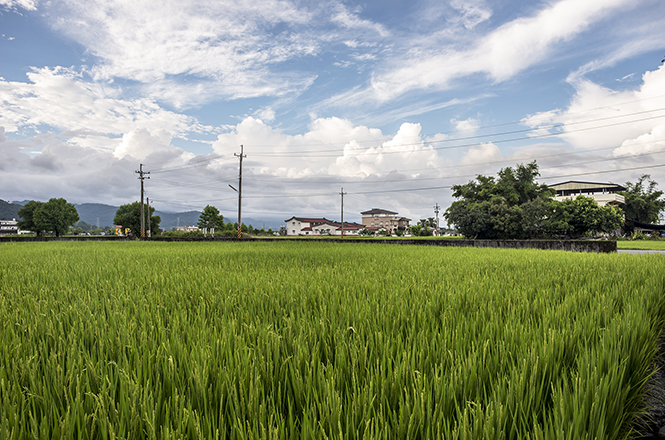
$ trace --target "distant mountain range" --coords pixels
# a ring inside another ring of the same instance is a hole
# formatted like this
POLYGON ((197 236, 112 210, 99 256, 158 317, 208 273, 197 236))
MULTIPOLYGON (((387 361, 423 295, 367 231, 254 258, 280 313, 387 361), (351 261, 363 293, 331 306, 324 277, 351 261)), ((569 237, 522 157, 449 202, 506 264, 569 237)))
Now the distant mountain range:
MULTIPOLYGON (((91 225, 101 227, 112 226, 114 217, 118 207, 104 204, 90 203, 75 204, 80 220, 91 225)), ((200 211, 190 211, 174 213, 155 211, 154 215, 161 217, 160 229, 167 230, 180 226, 194 225, 199 221, 200 211)), ((28 200, 17 202, 7 202, 0 199, 0 220, 4 220, 19 219, 18 211, 28 200)), ((284 222, 275 220, 269 221, 265 221, 248 218, 243 218, 243 223, 247 224, 259 229, 263 227, 277 230, 284 222)), ((225 221, 236 222, 237 218, 225 217, 225 221)))
POLYGON ((18 211, 23 205, 5 201, 0 199, 0 220, 8 220, 19 219, 18 211))

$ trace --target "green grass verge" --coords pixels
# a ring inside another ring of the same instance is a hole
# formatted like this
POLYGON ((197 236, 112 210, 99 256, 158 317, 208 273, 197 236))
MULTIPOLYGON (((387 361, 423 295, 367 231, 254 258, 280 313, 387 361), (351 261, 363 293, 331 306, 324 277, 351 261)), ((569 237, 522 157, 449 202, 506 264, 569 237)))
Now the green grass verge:
POLYGON ((637 240, 633 241, 623 240, 618 240, 617 243, 617 249, 624 249, 647 250, 665 250, 665 240, 662 241, 658 240, 637 240))
POLYGON ((468 439, 535 438, 542 439, 623 438, 637 409, 663 323, 665 261, 657 256, 599 255, 548 251, 392 246, 337 245, 333 243, 239 243, 3 243, 0 252, 0 438, 263 438, 468 439))

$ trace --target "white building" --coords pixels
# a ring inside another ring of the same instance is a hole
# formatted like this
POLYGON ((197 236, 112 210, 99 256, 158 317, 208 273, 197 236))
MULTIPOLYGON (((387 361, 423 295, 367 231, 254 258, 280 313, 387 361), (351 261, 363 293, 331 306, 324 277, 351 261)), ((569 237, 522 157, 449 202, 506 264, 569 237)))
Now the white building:
MULTIPOLYGON (((323 235, 342 236, 342 226, 340 222, 327 222, 325 223, 319 224, 310 228, 311 230, 311 234, 307 234, 307 230, 304 231, 305 235, 323 235)), ((344 222, 344 235, 353 235, 357 236, 360 230, 364 228, 363 224, 344 222)))
POLYGON ((189 225, 191 226, 184 225, 186 226, 182 226, 176 227, 176 231, 183 232, 193 232, 198 231, 201 229, 199 227, 195 225, 189 225))
POLYGON ((311 227, 325 223, 332 222, 324 218, 295 217, 285 220, 287 233, 288 236, 307 235, 311 235, 311 227))
POLYGON ((17 223, 19 223, 14 219, 10 220, 0 220, 0 235, 7 235, 12 234, 10 235, 18 234, 19 230, 18 229, 17 223))
MULTIPOLYGON (((325 218, 319 218, 295 217, 285 220, 287 236, 320 236, 325 235, 342 236, 342 226, 340 222, 336 222, 325 218)), ((344 222, 344 235, 358 235, 358 232, 364 228, 362 224, 351 222, 344 222)))
POLYGON ((627 190, 620 185, 609 183, 583 182, 577 181, 568 181, 550 186, 549 187, 556 190, 555 200, 560 201, 568 199, 575 198, 580 195, 595 199, 599 206, 625 204, 625 196, 615 193, 627 190))

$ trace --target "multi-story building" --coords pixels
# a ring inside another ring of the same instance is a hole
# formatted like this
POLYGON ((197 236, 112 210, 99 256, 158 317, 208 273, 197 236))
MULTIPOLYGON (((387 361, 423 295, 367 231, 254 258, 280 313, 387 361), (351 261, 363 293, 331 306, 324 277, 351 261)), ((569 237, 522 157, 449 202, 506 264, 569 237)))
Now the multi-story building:
POLYGON ((569 181, 549 186, 549 187, 556 190, 555 200, 562 201, 566 199, 575 198, 580 195, 595 199, 599 206, 624 204, 625 200, 624 196, 616 193, 617 192, 627 190, 623 186, 615 184, 609 183, 583 182, 579 181, 569 181))
POLYGON ((19 232, 17 224, 18 222, 14 219, 10 220, 0 220, 0 235, 17 234, 19 232))
POLYGON ((366 228, 376 230, 384 229, 391 234, 399 230, 403 231, 407 229, 411 220, 405 217, 399 216, 397 212, 376 208, 367 211, 361 212, 362 218, 362 223, 366 228))

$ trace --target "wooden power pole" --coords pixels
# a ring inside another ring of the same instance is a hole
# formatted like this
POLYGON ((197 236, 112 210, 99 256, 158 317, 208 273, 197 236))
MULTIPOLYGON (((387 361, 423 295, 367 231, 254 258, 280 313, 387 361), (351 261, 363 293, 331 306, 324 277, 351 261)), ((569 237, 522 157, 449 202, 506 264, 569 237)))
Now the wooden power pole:
POLYGON ((242 226, 241 217, 241 211, 242 189, 242 166, 243 158, 247 157, 243 153, 243 145, 241 145, 241 149, 240 154, 234 153, 234 156, 239 157, 239 176, 238 199, 238 227, 237 238, 240 239, 241 237, 241 224, 242 226))
POLYGON ((345 194, 342 187, 340 192, 341 198, 341 237, 344 238, 344 204, 343 200, 344 196, 346 193, 345 194))
POLYGON ((141 188, 140 211, 140 236, 141 238, 145 237, 145 225, 144 204, 144 182, 145 178, 150 179, 150 177, 145 177, 145 175, 149 175, 151 172, 143 172, 143 164, 140 164, 140 168, 139 171, 135 171, 135 173, 140 174, 138 178, 141 182, 141 188))

